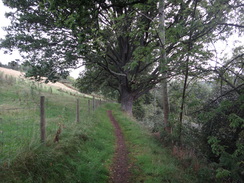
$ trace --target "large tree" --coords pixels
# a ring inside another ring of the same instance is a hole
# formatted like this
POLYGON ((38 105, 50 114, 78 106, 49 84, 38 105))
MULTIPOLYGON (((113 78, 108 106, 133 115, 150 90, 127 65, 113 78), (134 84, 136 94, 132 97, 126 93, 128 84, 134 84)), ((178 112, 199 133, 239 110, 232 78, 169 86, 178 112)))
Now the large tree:
POLYGON ((86 69, 81 78, 80 83, 87 84, 87 88, 90 87, 90 91, 100 88, 100 86, 109 86, 118 91, 120 101, 124 110, 131 114, 133 102, 138 98, 164 79, 181 73, 186 58, 191 58, 187 61, 190 68, 195 69, 202 63, 196 61, 208 58, 205 53, 203 44, 208 36, 217 37, 218 31, 225 31, 228 25, 228 16, 233 8, 244 6, 237 1, 225 0, 216 0, 212 1, 204 0, 193 0, 165 1, 165 19, 166 41, 163 45, 163 49, 169 58, 163 65, 160 62, 162 56, 161 41, 158 31, 158 2, 155 0, 90 0, 92 1, 78 0, 67 1, 59 0, 34 0, 30 1, 26 0, 17 1, 13 0, 4 0, 5 5, 14 8, 14 12, 6 14, 12 20, 12 25, 5 29, 8 33, 5 40, 2 41, 1 46, 10 49, 17 48, 22 52, 25 59, 32 69, 29 72, 28 76, 35 76, 37 80, 42 76, 47 76, 47 80, 56 81, 60 75, 67 75, 66 69, 76 67, 81 63, 85 65, 86 69), (188 50, 189 39, 192 45, 188 50), (193 10, 194 4, 197 4, 196 8, 193 10), (162 69, 167 74, 161 73, 162 69), (186 54, 191 56, 186 57, 186 54), (194 12, 194 19, 192 11, 194 12))

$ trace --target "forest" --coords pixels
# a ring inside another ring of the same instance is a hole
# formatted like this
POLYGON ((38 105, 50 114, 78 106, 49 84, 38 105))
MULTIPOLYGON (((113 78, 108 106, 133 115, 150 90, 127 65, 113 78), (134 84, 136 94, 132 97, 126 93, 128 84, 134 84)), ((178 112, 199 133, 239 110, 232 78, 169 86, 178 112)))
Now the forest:
POLYGON ((228 182, 244 182, 244 78, 243 74, 244 60, 244 3, 240 0, 92 0, 88 1, 82 0, 4 0, 4 5, 14 10, 5 14, 11 21, 11 25, 4 28, 7 33, 6 37, 0 40, 0 48, 9 53, 15 49, 19 50, 23 59, 23 64, 28 70, 25 76, 34 77, 38 82, 43 76, 47 78, 45 82, 55 82, 70 75, 68 70, 85 66, 74 86, 84 93, 102 95, 121 104, 121 109, 130 116, 136 118, 140 124, 147 127, 151 132, 160 134, 161 143, 168 147, 177 147, 177 151, 191 149, 199 160, 208 167, 204 173, 211 181, 228 182), (223 54, 222 45, 227 45, 228 51, 223 54), (239 37, 233 45, 232 40, 233 35, 239 37))

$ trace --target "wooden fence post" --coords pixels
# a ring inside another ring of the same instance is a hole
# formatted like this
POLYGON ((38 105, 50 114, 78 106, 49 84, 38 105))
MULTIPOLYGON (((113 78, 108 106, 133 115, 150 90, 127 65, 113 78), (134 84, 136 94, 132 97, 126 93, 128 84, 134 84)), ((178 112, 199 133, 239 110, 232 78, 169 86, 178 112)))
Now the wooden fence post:
POLYGON ((93 111, 95 111, 95 97, 93 95, 93 111))
POLYGON ((41 138, 41 142, 44 143, 46 139, 46 128, 45 113, 45 96, 41 96, 40 99, 40 126, 41 138))
POLYGON ((79 99, 77 99, 76 112, 76 122, 79 123, 80 121, 80 110, 79 103, 80 103, 79 99))
POLYGON ((90 100, 88 98, 88 113, 90 113, 90 100))

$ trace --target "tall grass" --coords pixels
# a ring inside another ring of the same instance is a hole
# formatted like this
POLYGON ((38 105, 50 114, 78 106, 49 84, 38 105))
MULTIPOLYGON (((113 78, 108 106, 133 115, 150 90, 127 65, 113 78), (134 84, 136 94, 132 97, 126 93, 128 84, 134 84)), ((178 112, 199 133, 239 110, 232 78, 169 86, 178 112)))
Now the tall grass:
POLYGON ((54 143, 50 138, 45 145, 39 143, 30 145, 23 149, 12 162, 10 165, 3 165, 0 169, 1 182, 83 182, 85 183, 108 182, 109 176, 109 167, 111 163, 114 151, 114 141, 113 130, 106 114, 103 110, 99 109, 91 116, 84 116, 82 123, 68 126, 63 132, 59 143, 54 143))
MULTIPOLYGON (((42 84, 20 78, 16 78, 0 73, 0 144, 0 164, 8 162, 15 157, 16 152, 20 150, 24 145, 32 143, 36 143, 40 141, 40 127, 39 123, 40 119, 39 110, 40 96, 46 96, 45 111, 46 109, 47 134, 48 138, 54 138, 56 132, 60 125, 64 128, 75 123, 76 109, 76 97, 72 96, 67 93, 61 92, 54 88, 48 87, 42 84)), ((80 113, 81 117, 87 114, 87 98, 81 98, 80 103, 80 113)))
POLYGON ((4 81, 1 80, 0 92, 1 100, 0 98, 1 131, 0 138, 2 143, 0 156, 1 160, 0 165, 0 182, 86 182, 108 182, 109 176, 109 167, 111 163, 114 151, 115 141, 112 127, 107 116, 106 109, 102 108, 88 114, 87 103, 87 99, 84 98, 80 100, 81 112, 80 110, 81 122, 77 124, 75 118, 76 97, 48 88, 41 87, 34 83, 26 83, 26 81, 16 81, 6 82, 9 78, 4 77, 4 81), (46 111, 47 133, 47 139, 46 143, 40 143, 39 132, 39 98, 42 94, 46 96, 46 111), (54 137, 60 125, 62 125, 62 131, 60 135, 60 139, 58 143, 54 143, 54 137), (11 108, 19 108, 14 110, 7 110, 11 108))

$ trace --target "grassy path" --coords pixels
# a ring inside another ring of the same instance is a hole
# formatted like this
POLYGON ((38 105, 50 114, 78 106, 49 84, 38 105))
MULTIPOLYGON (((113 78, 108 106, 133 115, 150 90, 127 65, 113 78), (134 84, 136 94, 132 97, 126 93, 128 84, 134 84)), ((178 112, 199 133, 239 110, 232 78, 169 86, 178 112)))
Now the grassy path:
MULTIPOLYGON (((135 183, 165 183, 169 182, 174 183, 190 183, 197 182, 194 177, 181 167, 176 159, 172 157, 167 149, 162 148, 161 144, 145 129, 140 125, 122 112, 118 104, 106 104, 90 114, 82 113, 82 121, 78 123, 63 121, 67 123, 60 136, 60 141, 57 143, 53 143, 53 136, 56 132, 49 132, 50 136, 45 144, 36 143, 28 144, 19 151, 13 159, 7 163, 0 164, 0 183, 24 183, 62 182, 81 183, 105 183, 112 182, 119 183, 119 180, 124 183, 128 182, 135 183), (124 163, 124 168, 116 166, 118 162, 114 164, 116 158, 119 162, 124 163), (115 127, 111 124, 111 120, 119 123, 113 124, 121 127, 115 127), (122 144, 116 146, 116 136, 117 142, 122 144), (113 110, 113 113, 106 111, 113 110), (122 154, 117 152, 122 150, 122 154), (118 131, 117 135, 113 132, 118 131), (123 133, 123 139, 120 138, 123 133), (121 174, 120 178, 116 177, 121 174)), ((67 103, 64 109, 74 106, 67 103)), ((55 106, 64 101, 56 100, 55 106)), ((49 111, 50 115, 56 114, 56 111, 49 111)), ((52 117, 48 122, 50 123, 52 117)))
POLYGON ((170 154, 169 150, 163 148, 159 141, 151 134, 139 124, 119 110, 119 106, 114 106, 110 108, 113 109, 113 115, 116 120, 119 124, 123 133, 129 153, 129 162, 131 173, 130 182, 137 183, 168 183, 166 182, 175 183, 193 183, 197 182, 196 177, 192 172, 191 168, 187 169, 183 169, 178 161, 170 154))
POLYGON ((111 181, 114 183, 127 183, 131 181, 129 181, 130 171, 129 173, 128 151, 126 146, 124 137, 120 127, 118 123, 114 118, 111 110, 107 111, 107 112, 111 122, 114 127, 116 139, 116 148, 115 155, 113 161, 113 163, 111 169, 111 181))

